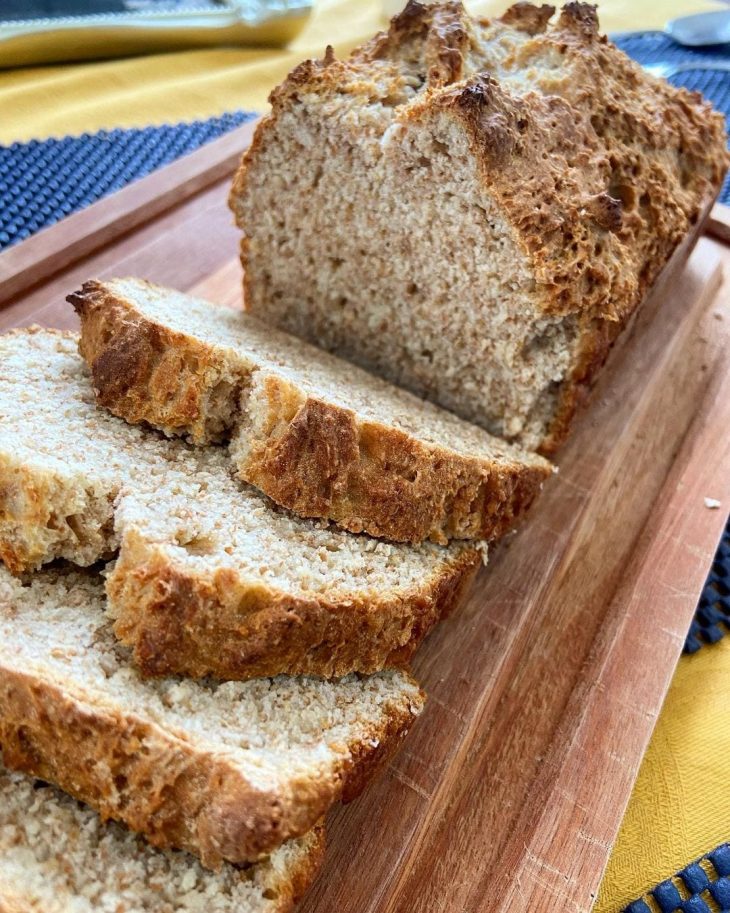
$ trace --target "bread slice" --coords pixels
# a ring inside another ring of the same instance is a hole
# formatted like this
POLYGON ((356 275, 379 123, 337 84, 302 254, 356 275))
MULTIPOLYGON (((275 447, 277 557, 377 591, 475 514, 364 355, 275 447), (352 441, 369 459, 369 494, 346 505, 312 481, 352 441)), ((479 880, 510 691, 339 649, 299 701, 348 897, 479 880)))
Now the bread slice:
POLYGON ((323 60, 302 62, 271 95, 272 113, 261 122, 233 185, 230 204, 245 235, 242 248, 246 308, 267 322, 329 349, 507 439, 551 453, 565 437, 574 414, 616 338, 678 244, 718 192, 728 162, 724 121, 700 96, 652 77, 599 34, 595 5, 570 1, 555 18, 553 6, 518 2, 500 18, 472 18, 458 1, 425 5, 411 0, 388 29, 341 61, 329 48, 323 60))
POLYGON ((399 541, 419 542, 428 539, 443 543, 453 538, 490 539, 503 535, 528 508, 551 469, 546 460, 521 451, 475 427, 367 373, 240 313, 135 279, 88 282, 69 298, 81 317, 81 351, 90 367, 99 402, 130 422, 145 421, 171 435, 186 435, 197 444, 234 438, 230 451, 239 477, 301 516, 331 519, 345 529, 399 541))
POLYGON ((180 678, 142 680, 116 639, 104 614, 104 590, 99 575, 73 570, 45 570, 22 581, 0 567, 0 744, 5 764, 55 784, 107 816, 123 822, 159 847, 175 847, 194 853, 208 867, 256 860, 290 839, 306 834, 337 799, 354 797, 381 762, 388 757, 422 708, 423 697, 416 683, 404 672, 386 672, 363 678, 353 676, 332 682, 298 676, 239 682, 194 681, 180 678))
POLYGON ((324 828, 317 827, 301 838, 286 843, 265 860, 243 868, 225 865, 217 874, 204 869, 196 859, 182 852, 155 850, 136 835, 114 822, 104 823, 97 814, 54 787, 24 775, 8 771, 0 763, 0 909, 5 913, 289 913, 311 882, 321 862, 324 846, 324 828))
POLYGON ((106 585, 118 635, 135 649, 135 658, 146 673, 243 678, 287 672, 338 676, 353 671, 367 672, 405 663, 430 628, 458 602, 480 560, 477 548, 456 543, 445 549, 427 542, 418 546, 389 544, 297 518, 231 477, 229 460, 222 448, 195 448, 125 422, 98 408, 73 336, 37 329, 0 336, 0 555, 14 572, 32 569, 59 557, 84 566, 119 553, 106 585))

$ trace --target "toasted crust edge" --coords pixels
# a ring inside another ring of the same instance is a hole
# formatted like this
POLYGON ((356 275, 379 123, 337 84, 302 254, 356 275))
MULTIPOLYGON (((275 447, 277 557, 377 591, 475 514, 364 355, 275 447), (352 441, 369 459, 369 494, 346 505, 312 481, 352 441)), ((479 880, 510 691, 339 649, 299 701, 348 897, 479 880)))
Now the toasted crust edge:
POLYGON ((459 605, 481 561, 476 549, 465 549, 434 577, 402 595, 339 600, 323 597, 295 597, 262 584, 254 584, 225 569, 198 576, 175 564, 159 545, 149 542, 133 527, 124 533, 120 556, 107 579, 107 595, 118 639, 133 650, 134 660, 145 676, 177 674, 198 678, 210 675, 223 679, 238 680, 284 673, 338 677, 352 672, 365 673, 406 665, 429 631, 459 605))
POLYGON ((537 458, 525 463, 464 457, 446 448, 425 443, 396 428, 360 419, 355 412, 307 395, 282 376, 228 362, 214 347, 149 319, 130 302, 118 296, 101 282, 91 281, 68 297, 81 318, 80 352, 89 365, 99 403, 131 423, 146 422, 170 434, 187 435, 197 444, 237 433, 246 437, 245 456, 232 452, 240 477, 300 516, 330 519, 346 530, 414 544, 428 539, 443 544, 452 539, 497 539, 509 531, 528 510, 551 471, 550 464, 537 458), (230 422, 217 422, 205 411, 222 383, 230 394, 223 412, 230 414, 230 422), (254 425, 246 419, 242 393, 263 398, 266 412, 254 425), (209 426, 221 429, 211 438, 209 426))
POLYGON ((287 881, 283 886, 280 880, 276 882, 277 897, 275 909, 276 913, 291 913, 313 883, 323 863, 326 847, 326 829, 324 823, 320 821, 305 837, 308 844, 306 853, 302 855, 298 865, 287 872, 287 881))
POLYGON ((0 667, 0 746, 6 766, 51 782, 98 811, 104 820, 114 818, 143 834, 153 846, 182 848, 198 856, 204 865, 217 870, 225 860, 235 864, 257 861, 287 840, 307 833, 339 798, 352 799, 392 754, 420 708, 391 707, 385 723, 352 748, 353 756, 342 760, 326 778, 320 772, 316 779, 302 778, 291 783, 288 798, 253 788, 232 763, 203 752, 196 754, 189 745, 161 728, 132 715, 123 716, 66 694, 57 686, 16 670, 0 667))
POLYGON ((584 331, 571 368, 565 380, 561 384, 554 416, 537 448, 537 452, 548 458, 553 457, 569 437, 574 422, 589 403, 593 388, 601 375, 603 367, 611 357, 614 346, 627 336, 630 327, 639 316, 645 304, 657 288, 661 289, 664 269, 669 269, 675 257, 680 256, 686 263, 702 233, 696 227, 706 220, 720 192, 719 188, 699 205, 692 231, 669 251, 653 284, 645 289, 633 309, 619 320, 612 321, 600 318, 587 318, 591 328, 584 331))

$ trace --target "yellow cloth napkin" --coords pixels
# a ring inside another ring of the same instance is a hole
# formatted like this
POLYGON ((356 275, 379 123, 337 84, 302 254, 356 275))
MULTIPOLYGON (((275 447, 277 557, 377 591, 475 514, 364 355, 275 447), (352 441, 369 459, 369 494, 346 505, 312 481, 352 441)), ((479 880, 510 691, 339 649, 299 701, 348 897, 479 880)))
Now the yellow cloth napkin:
MULTIPOLYGON (((321 55, 326 44, 331 42, 340 54, 384 26, 381 0, 319 0, 309 25, 288 50, 253 50, 225 48, 98 62, 0 72, 0 143, 95 131, 102 128, 129 127, 203 118, 236 109, 265 110, 268 92, 302 58, 321 55)), ((594 913, 616 913, 648 888, 730 837, 730 722, 727 711, 730 688, 730 635, 723 643, 682 659, 647 755, 606 874, 594 913)), ((608 31, 661 28, 669 17, 719 7, 709 0, 607 0, 598 6, 603 28, 608 31)), ((486 15, 502 12, 508 0, 469 3, 470 9, 486 15)))
MULTIPOLYGON (((382 0, 319 0, 309 24, 288 50, 219 49, 154 55, 129 59, 0 71, 0 144, 51 136, 74 135, 103 128, 132 127, 203 118, 238 109, 264 111, 268 93, 298 61, 309 56, 321 56, 327 43, 332 43, 340 54, 385 26, 382 0)), ((662 27, 670 17, 687 12, 718 8, 718 4, 710 0, 607 0, 598 6, 603 29, 611 31, 662 27)), ((509 4, 509 0, 474 0, 466 5, 482 15, 500 14, 509 4)))
POLYGON ((594 913, 616 913, 647 890, 685 866, 689 862, 730 839, 730 639, 730 634, 716 645, 703 647, 697 654, 681 658, 646 755, 605 874, 594 913))

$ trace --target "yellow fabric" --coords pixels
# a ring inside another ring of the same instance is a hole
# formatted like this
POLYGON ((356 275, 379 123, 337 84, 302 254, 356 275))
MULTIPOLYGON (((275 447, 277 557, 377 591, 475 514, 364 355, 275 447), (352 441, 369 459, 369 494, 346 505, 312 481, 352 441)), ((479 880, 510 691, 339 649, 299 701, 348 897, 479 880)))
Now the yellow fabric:
MULTIPOLYGON (((319 0, 311 23, 288 50, 274 51, 235 49, 207 50, 122 60, 0 72, 0 143, 93 131, 103 128, 138 126, 206 117, 234 109, 265 110, 267 93, 297 62, 308 56, 320 56, 328 41, 341 53, 384 26, 380 0, 319 0)), ((730 728, 727 711, 730 688, 730 637, 722 643, 681 661, 632 798, 594 913, 616 913, 628 902, 693 859, 730 837, 730 728)), ((674 15, 719 7, 710 0, 606 0, 598 8, 604 29, 617 31, 660 27, 674 15)), ((472 9, 486 15, 504 10, 508 0, 486 0, 469 4, 472 9)))
MULTIPOLYGON (((230 48, 154 55, 131 59, 0 71, 0 144, 52 136, 74 135, 103 128, 131 127, 202 118, 237 109, 264 111, 269 90, 299 61, 308 56, 321 56, 327 43, 332 43, 338 52, 343 52, 384 26, 382 0, 319 0, 309 25, 288 50, 271 51, 230 48)), ((666 20, 681 13, 718 8, 716 0, 606 0, 598 6, 602 25, 607 31, 662 27, 666 20)), ((502 12, 510 0, 471 0, 469 8, 484 15, 502 12)), ((386 0, 390 9, 395 0, 386 0)))
POLYGON ((681 659, 647 753, 605 875, 594 913, 615 913, 659 882, 721 843, 730 840, 730 641, 730 635, 716 645, 705 647, 696 654, 681 659))

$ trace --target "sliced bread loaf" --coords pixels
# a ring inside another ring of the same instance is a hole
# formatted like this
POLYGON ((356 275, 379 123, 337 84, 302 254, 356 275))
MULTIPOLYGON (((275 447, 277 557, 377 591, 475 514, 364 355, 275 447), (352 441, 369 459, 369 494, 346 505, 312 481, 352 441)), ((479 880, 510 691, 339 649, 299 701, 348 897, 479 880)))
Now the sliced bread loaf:
POLYGON ((195 448, 125 422, 98 408, 74 337, 39 329, 0 336, 0 555, 16 573, 62 557, 83 566, 120 552, 107 584, 118 635, 135 649, 135 658, 147 673, 246 678, 283 672, 340 675, 352 671, 368 672, 405 662, 434 623, 457 603, 480 559, 476 548, 456 543, 444 548, 428 543, 415 546, 389 544, 295 517, 231 477, 229 461, 223 448, 195 448))
POLYGON ((174 847, 191 851, 210 867, 259 859, 289 839, 306 834, 338 798, 351 798, 393 750, 422 707, 423 699, 417 684, 401 671, 329 682, 313 678, 282 677, 239 683, 196 682, 178 678, 143 680, 129 662, 104 615, 104 590, 99 576, 72 570, 43 570, 22 582, 0 567, 0 745, 6 765, 52 782, 106 816, 122 821, 160 847, 174 847))
POLYGON ((246 308, 268 322, 336 352, 506 438, 549 452, 566 436, 573 415, 615 339, 678 244, 718 192, 728 161, 724 120, 699 96, 652 77, 599 34, 595 5, 569 1, 555 19, 553 6, 518 2, 500 18, 472 18, 458 1, 424 5, 410 0, 388 29, 341 61, 329 48, 323 60, 302 62, 271 95, 272 113, 260 123, 232 189, 231 205, 245 236, 242 248, 246 308))
POLYGON ((197 444, 233 438, 231 453, 239 477, 301 516, 333 519, 340 527, 398 541, 447 541, 452 538, 491 539, 503 535, 528 508, 551 469, 547 461, 518 449, 412 395, 246 315, 134 279, 88 282, 70 298, 81 318, 81 353, 88 362, 99 402, 130 422, 145 421, 171 435, 186 435, 197 444))
POLYGON ((319 827, 275 850, 267 860, 242 868, 225 864, 217 874, 204 869, 195 858, 183 852, 153 849, 141 838, 114 822, 104 823, 96 813, 54 787, 19 773, 10 772, 0 764, 0 909, 5 913, 289 913, 311 882, 319 866, 324 848, 324 829, 319 827))

